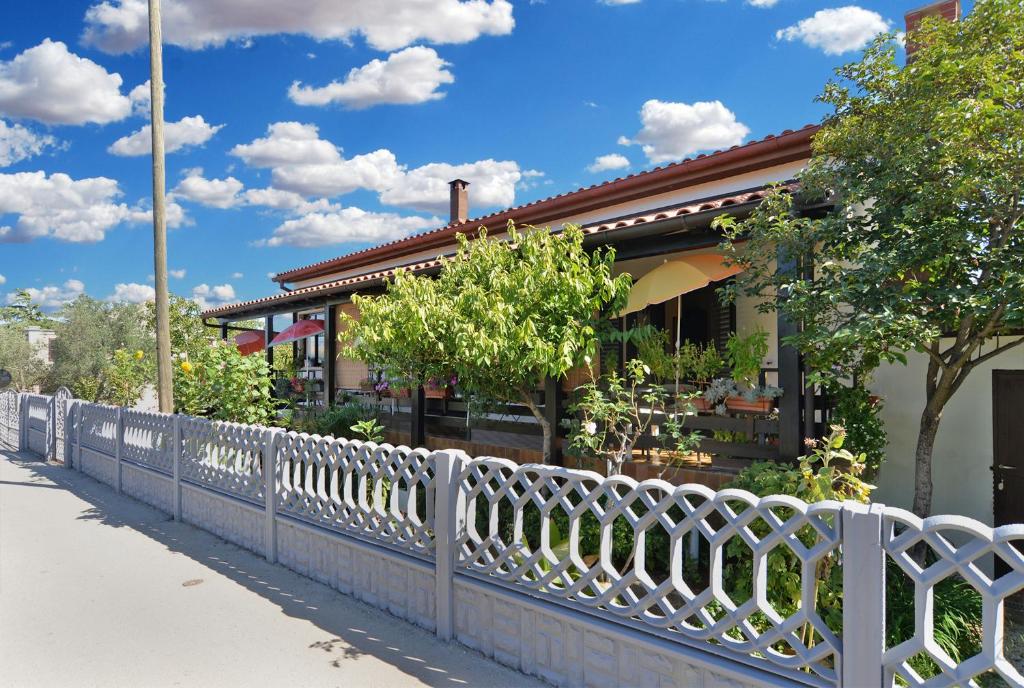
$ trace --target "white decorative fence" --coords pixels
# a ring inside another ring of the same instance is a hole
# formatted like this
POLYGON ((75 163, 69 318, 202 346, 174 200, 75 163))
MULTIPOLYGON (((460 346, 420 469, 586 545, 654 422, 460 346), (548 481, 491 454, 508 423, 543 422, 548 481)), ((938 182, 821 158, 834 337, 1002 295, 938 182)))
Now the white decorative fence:
MULTIPOLYGON (((518 464, 495 458, 472 459, 459 452, 395 447, 180 416, 144 413, 74 401, 64 424, 68 464, 126 493, 321 582, 557 685, 802 686, 1024 686, 1022 672, 1003 656, 1005 600, 1024 588, 1024 524, 993 529, 963 517, 937 516, 922 520, 891 506, 830 502, 809 505, 788 496, 759 498, 745 492, 616 477, 556 467, 518 464), (952 580, 969 588, 981 611, 978 653, 954 661, 935 640, 935 620, 945 602, 935 591, 952 580), (903 578, 914 624, 904 637, 887 640, 886 623, 894 611, 886 572, 903 578), (996 559, 1008 569, 995 577, 996 559)), ((41 396, 0 394, 0 443, 9 448, 52 449, 55 405, 41 396)))

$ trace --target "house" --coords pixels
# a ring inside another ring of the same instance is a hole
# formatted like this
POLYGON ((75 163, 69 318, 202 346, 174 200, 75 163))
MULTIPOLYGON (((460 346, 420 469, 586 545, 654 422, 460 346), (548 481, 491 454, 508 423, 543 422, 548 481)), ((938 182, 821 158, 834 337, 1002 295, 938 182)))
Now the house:
POLYGON ((24 329, 25 336, 32 350, 34 356, 39 360, 48 365, 53 363, 54 358, 53 353, 53 346, 56 339, 56 331, 35 326, 29 326, 24 329))
MULTIPOLYGON (((316 320, 321 333, 295 348, 306 364, 298 371, 321 384, 323 403, 332 404, 340 394, 361 395, 378 403, 371 372, 361 362, 339 358, 336 343, 341 312, 358 318, 351 295, 380 293, 384 281, 400 267, 425 276, 438 271, 439 257, 454 254, 456 236, 486 226, 492 236, 501 236, 507 223, 558 228, 570 223, 582 226, 589 246, 613 246, 617 255, 616 268, 640 280, 667 261, 713 262, 720 236, 710 225, 722 213, 743 217, 759 203, 768 184, 793 184, 811 156, 810 142, 818 127, 809 126, 469 220, 472 179, 450 182, 450 222, 442 228, 275 274, 278 294, 208 310, 203 315, 227 337, 233 322, 265 317, 269 343, 274 316, 316 320)), ((650 305, 622 320, 623 328, 644 321, 694 341, 720 345, 731 331, 743 335, 761 329, 769 334, 769 350, 762 363, 762 379, 783 389, 775 416, 742 415, 727 418, 702 414, 687 424, 717 434, 703 442, 702 453, 711 457, 668 469, 656 464, 628 464, 627 473, 639 478, 660 476, 675 482, 698 482, 718 489, 752 459, 789 460, 803 452, 802 438, 821 436, 828 422, 827 398, 805 381, 808 374, 797 351, 778 343, 795 325, 775 316, 758 313, 754 300, 741 298, 731 307, 720 306, 712 285, 691 290, 680 285, 680 297, 650 305)), ((992 468, 1001 464, 1024 475, 1024 422, 1024 347, 992 360, 985 370, 978 370, 950 404, 934 451, 935 511, 966 514, 987 523, 1024 521, 1024 515, 992 468)), ((540 460, 540 431, 529 416, 515 407, 473 418, 459 400, 429 399, 421 389, 406 399, 389 398, 388 440, 433 448, 456 447, 475 455, 497 455, 521 461, 540 460)), ((890 437, 887 463, 883 466, 877 498, 886 503, 909 507, 912 499, 914 443, 923 402, 923 355, 912 355, 908 365, 879 370, 872 389, 885 400, 884 417, 890 437)), ((564 393, 574 385, 572 378, 559 385, 550 380, 537 395, 549 418, 557 421, 564 393)), ((945 0, 907 14, 908 27, 927 14, 959 15, 959 0, 945 0)))

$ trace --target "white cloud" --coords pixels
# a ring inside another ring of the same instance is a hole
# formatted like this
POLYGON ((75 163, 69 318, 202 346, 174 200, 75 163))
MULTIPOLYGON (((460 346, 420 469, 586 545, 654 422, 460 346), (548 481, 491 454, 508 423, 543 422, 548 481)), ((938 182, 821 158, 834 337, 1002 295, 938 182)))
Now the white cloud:
POLYGON ((369 153, 358 155, 332 163, 305 165, 286 165, 272 169, 273 186, 305 195, 324 196, 333 196, 346 194, 358 189, 381 191, 391 187, 402 176, 402 169, 392 152, 386 149, 380 149, 369 153))
POLYGON ((827 55, 837 55, 863 48, 874 36, 889 29, 891 24, 878 13, 855 6, 846 6, 841 8, 819 10, 813 16, 804 19, 793 25, 776 32, 776 39, 792 42, 798 39, 810 47, 822 49, 827 55))
MULTIPOLYGON (((242 40, 255 36, 285 33, 308 35, 316 39, 350 40, 361 34, 372 48, 384 51, 398 50, 418 42, 447 43, 465 43, 484 35, 507 35, 513 30, 512 4, 507 0, 393 0, 387 2, 376 0, 294 0, 285 3, 278 0, 165 0, 162 10, 164 40, 168 43, 192 49, 221 45, 230 40, 242 40)), ((148 39, 147 4, 145 0, 104 0, 87 9, 83 42, 110 53, 130 52, 146 44, 148 39)))
POLYGON ((253 206, 261 206, 273 209, 299 214, 305 214, 313 212, 327 212, 334 211, 339 208, 323 198, 312 201, 308 200, 298 193, 267 187, 267 188, 246 190, 242 195, 246 203, 253 206))
POLYGON ((175 198, 183 198, 206 206, 224 209, 238 205, 241 201, 239 194, 243 188, 243 183, 237 179, 229 176, 225 179, 207 179, 202 176, 203 171, 200 167, 188 171, 184 179, 173 189, 172 193, 175 198))
POLYGON ((7 280, 5 276, 1 274, 0 275, 0 285, 1 285, 5 284, 7 280))
MULTIPOLYGON (((211 139, 225 125, 212 125, 206 122, 200 114, 192 117, 185 117, 177 122, 166 122, 164 130, 165 140, 165 152, 172 153, 188 146, 201 146, 211 139)), ((116 140, 108 149, 111 154, 122 156, 134 156, 149 155, 151 151, 151 125, 146 125, 129 135, 116 140)))
POLYGON ((748 127, 737 121, 735 115, 719 101, 687 103, 665 102, 654 99, 645 102, 640 112, 642 125, 641 131, 632 139, 622 136, 618 141, 622 146, 639 144, 650 162, 655 163, 681 159, 699 151, 726 148, 739 144, 750 131, 748 127))
POLYGON ((609 5, 611 6, 622 5, 637 4, 642 0, 599 0, 599 4, 609 5))
POLYGON ((169 276, 175 279, 184 279, 186 275, 186 269, 180 269, 176 270, 172 269, 168 271, 169 276))
POLYGON ((251 166, 269 168, 290 165, 305 165, 333 163, 341 160, 340 152, 331 142, 319 138, 318 128, 314 125, 295 122, 277 122, 268 126, 267 136, 253 141, 248 144, 240 144, 231 149, 230 154, 240 158, 251 166))
MULTIPOLYGON (((516 185, 525 177, 543 176, 542 172, 531 170, 522 171, 515 161, 484 160, 462 164, 432 163, 411 169, 399 164, 394 154, 386 148, 344 159, 339 148, 321 137, 315 125, 292 122, 281 122, 269 125, 267 136, 233 148, 230 152, 252 166, 272 169, 272 189, 245 192, 250 203, 308 213, 312 208, 302 205, 309 196, 329 198, 346 194, 359 189, 378 192, 380 201, 385 204, 441 213, 447 211, 449 200, 448 182, 456 178, 465 179, 473 184, 470 194, 474 205, 486 207, 507 206, 514 202, 516 185), (281 192, 292 192, 294 196, 284 196, 281 192)), ((327 206, 316 210, 336 212, 337 208, 327 206)))
POLYGON ((373 213, 354 207, 348 207, 334 213, 312 213, 303 217, 286 221, 275 229, 271 238, 257 243, 269 246, 280 246, 315 247, 348 242, 365 242, 378 243, 403 238, 417 231, 442 224, 438 218, 404 217, 391 213, 373 213))
POLYGON ((52 124, 64 124, 107 123, 123 119, 131 113, 131 100, 120 92, 122 78, 117 73, 109 73, 100 65, 69 52, 65 44, 46 39, 42 43, 19 54, 9 61, 0 62, 0 113, 14 118, 29 118, 52 124))
POLYGON ((131 103, 131 111, 133 115, 148 118, 150 117, 151 101, 151 89, 150 80, 146 80, 145 82, 133 88, 129 93, 129 99, 131 103))
POLYGON ((602 155, 595 158, 594 162, 587 167, 587 171, 594 173, 603 171, 628 168, 630 164, 629 160, 623 155, 615 153, 602 155))
POLYGON ((417 104, 443 98, 446 94, 437 90, 443 85, 453 83, 455 79, 451 72, 446 69, 450 64, 441 59, 433 48, 415 46, 392 54, 385 60, 375 59, 361 67, 350 70, 343 82, 333 81, 325 87, 303 86, 297 81, 292 84, 287 95, 295 104, 320 106, 336 103, 355 109, 361 109, 383 104, 417 104))
MULTIPOLYGON (((122 194, 115 179, 99 177, 76 180, 63 173, 54 173, 48 177, 43 171, 8 174, 0 174, 0 217, 6 214, 17 215, 17 220, 13 226, 0 226, 0 242, 27 241, 41 237, 49 237, 72 242, 95 242, 103 239, 106 231, 124 222, 151 222, 151 212, 138 206, 132 207, 115 201, 122 194)), ((168 204, 168 226, 176 226, 185 220, 180 207, 173 208, 168 204)))
POLYGON ((516 186, 523 175, 517 162, 488 159, 476 162, 455 165, 446 163, 431 163, 408 171, 380 194, 381 203, 443 214, 448 210, 450 195, 448 182, 457 178, 469 181, 471 185, 469 194, 471 205, 488 207, 497 206, 510 206, 514 203, 516 186))
POLYGON ((276 277, 277 273, 275 272, 269 272, 267 273, 266 274, 267 278, 272 280, 276 277))
POLYGON ((136 283, 117 283, 113 293, 106 297, 105 301, 114 302, 139 304, 155 300, 155 290, 152 286, 136 283))
POLYGON ((754 7, 761 8, 770 8, 774 6, 778 3, 778 0, 746 0, 747 4, 754 7))
MULTIPOLYGON (((46 310, 56 310, 69 303, 84 293, 85 287, 83 282, 73 279, 69 279, 62 286, 48 285, 41 288, 29 288, 25 289, 32 301, 40 307, 46 310)), ((16 299, 16 294, 8 294, 6 300, 9 305, 16 299)))
POLYGON ((215 307, 233 302, 236 298, 234 287, 230 284, 226 284, 211 286, 203 282, 192 289, 192 298, 202 309, 206 309, 215 307))
POLYGON ((233 272, 231 276, 232 279, 240 279, 244 278, 244 274, 240 272, 233 272))
POLYGON ((56 140, 51 136, 38 134, 18 124, 9 124, 0 119, 0 167, 11 165, 39 154, 46 148, 56 145, 56 140))

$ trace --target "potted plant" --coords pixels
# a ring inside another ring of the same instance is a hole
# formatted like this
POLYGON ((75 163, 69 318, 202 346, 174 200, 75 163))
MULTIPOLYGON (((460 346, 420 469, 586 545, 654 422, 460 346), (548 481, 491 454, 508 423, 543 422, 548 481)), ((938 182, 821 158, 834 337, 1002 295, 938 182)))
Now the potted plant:
POLYGON ((744 338, 735 333, 731 334, 726 344, 726 357, 732 372, 732 378, 738 389, 742 388, 742 392, 728 396, 725 400, 727 409, 734 412, 749 413, 770 413, 773 407, 775 399, 781 396, 782 390, 776 387, 759 385, 759 380, 762 363, 768 351, 768 335, 764 330, 759 329, 744 338))
POLYGON ((702 346, 686 341, 680 350, 680 367, 692 375, 700 395, 693 398, 691 402, 697 411, 713 411, 719 402, 708 396, 708 390, 712 381, 724 366, 724 361, 713 344, 702 346))
POLYGON ((447 380, 439 380, 435 378, 430 378, 424 386, 425 399, 451 399, 454 395, 454 389, 458 380, 457 376, 453 375, 447 380))

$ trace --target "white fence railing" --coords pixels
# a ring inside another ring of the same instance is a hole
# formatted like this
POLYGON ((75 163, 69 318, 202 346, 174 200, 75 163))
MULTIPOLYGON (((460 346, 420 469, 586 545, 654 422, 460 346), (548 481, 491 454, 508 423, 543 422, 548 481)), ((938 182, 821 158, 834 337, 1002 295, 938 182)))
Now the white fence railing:
MULTIPOLYGON (((70 464, 113 487, 327 584, 558 685, 609 685, 1024 686, 1021 670, 1004 657, 1006 599, 1024 590, 1024 524, 990 528, 964 517, 937 516, 922 520, 893 507, 834 502, 807 504, 787 496, 759 498, 746 492, 601 476, 596 473, 489 458, 472 459, 459 452, 410 449, 181 416, 144 413, 74 401, 64 426, 70 464), (977 653, 955 659, 936 640, 935 623, 946 599, 936 591, 953 580, 969 589, 980 610, 977 653), (905 586, 913 628, 894 640, 885 632, 893 584, 905 586)), ((0 444, 9 449, 33 448, 32 432, 44 434, 43 448, 52 452, 55 404, 45 396, 0 394, 0 444)))

